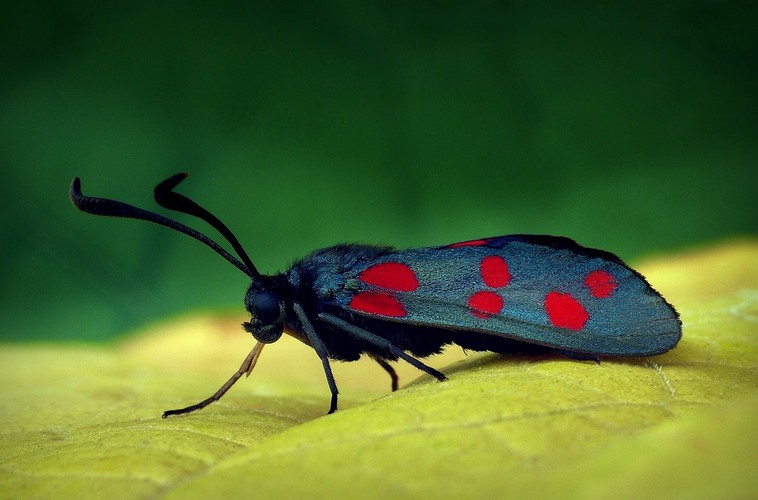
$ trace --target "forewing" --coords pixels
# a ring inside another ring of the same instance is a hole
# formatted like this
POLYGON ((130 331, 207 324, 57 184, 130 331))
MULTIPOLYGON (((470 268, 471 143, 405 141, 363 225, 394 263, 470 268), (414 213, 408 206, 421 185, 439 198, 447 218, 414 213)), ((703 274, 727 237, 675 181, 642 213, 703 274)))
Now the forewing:
POLYGON ((575 352, 599 355, 635 356, 659 354, 673 348, 681 336, 681 325, 676 311, 636 272, 611 253, 582 247, 569 239, 560 237, 517 235, 477 240, 441 247, 396 251, 346 270, 344 292, 336 299, 340 306, 354 313, 399 322, 464 331, 476 331, 575 352))

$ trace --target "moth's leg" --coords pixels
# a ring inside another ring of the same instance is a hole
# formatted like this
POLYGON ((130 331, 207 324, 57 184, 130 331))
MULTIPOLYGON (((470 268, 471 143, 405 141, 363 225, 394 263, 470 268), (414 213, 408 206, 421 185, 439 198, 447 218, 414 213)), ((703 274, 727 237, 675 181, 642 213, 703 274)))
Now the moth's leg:
POLYGON ((258 341, 245 359, 237 372, 220 388, 210 397, 196 404, 184 408, 165 411, 162 416, 164 418, 169 417, 167 416, 184 414, 199 410, 218 400, 245 374, 249 376, 256 363, 265 344, 258 341))
POLYGON ((391 379, 391 387, 393 392, 398 390, 399 384, 399 379, 397 374, 393 366, 392 366, 382 358, 374 357, 372 358, 390 375, 391 379))
POLYGON ((407 354, 385 339, 328 313, 320 313, 318 318, 352 335, 392 354, 406 361, 422 371, 437 378, 440 382, 448 379, 445 375, 415 358, 407 354))
POLYGON ((314 329, 305 312, 299 304, 295 303, 293 308, 298 318, 312 348, 315 350, 321 361, 331 394, 331 400, 330 407, 328 414, 334 413, 337 409, 338 397, 338 391, 328 358, 328 352, 323 342, 314 329))

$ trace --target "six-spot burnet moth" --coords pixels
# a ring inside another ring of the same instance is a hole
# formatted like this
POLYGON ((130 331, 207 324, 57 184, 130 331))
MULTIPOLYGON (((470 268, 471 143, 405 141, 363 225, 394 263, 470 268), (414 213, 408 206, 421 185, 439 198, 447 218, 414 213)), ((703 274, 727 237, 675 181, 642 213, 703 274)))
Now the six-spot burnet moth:
POLYGON ((438 353, 448 344, 456 344, 465 349, 501 352, 554 352, 580 359, 594 359, 598 356, 646 356, 660 354, 672 349, 681 337, 681 324, 676 310, 637 273, 612 253, 584 247, 563 236, 513 235, 479 239, 437 247, 403 250, 358 244, 343 244, 315 251, 295 263, 285 272, 269 276, 260 274, 232 232, 217 217, 173 189, 187 176, 179 173, 158 184, 153 193, 159 206, 200 218, 216 229, 237 253, 237 258, 210 238, 185 225, 155 213, 114 200, 83 196, 78 177, 71 183, 70 198, 77 208, 90 214, 147 220, 186 234, 210 247, 252 279, 243 302, 252 319, 242 327, 258 341, 239 369, 211 398, 184 408, 164 412, 163 417, 192 412, 218 400, 243 374, 250 374, 265 344, 276 342, 284 331, 313 348, 321 361, 331 394, 330 414, 337 409, 338 391, 329 360, 355 361, 364 353, 375 360, 391 375, 393 391, 397 389, 399 379, 389 361, 404 360, 441 381, 446 375, 416 359, 438 353))

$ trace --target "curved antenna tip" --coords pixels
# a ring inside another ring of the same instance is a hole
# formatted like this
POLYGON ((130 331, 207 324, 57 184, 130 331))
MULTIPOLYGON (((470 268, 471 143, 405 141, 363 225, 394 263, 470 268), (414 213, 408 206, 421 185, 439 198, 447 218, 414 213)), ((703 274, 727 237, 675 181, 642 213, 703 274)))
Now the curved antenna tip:
POLYGON ((189 174, 184 172, 180 172, 182 173, 177 173, 167 178, 158 184, 160 186, 170 186, 170 189, 176 186, 181 182, 187 178, 189 174))
POLYGON ((80 208, 80 203, 78 202, 82 199, 81 188, 81 182, 79 177, 74 177, 71 183, 69 194, 69 200, 73 203, 75 207, 80 208))

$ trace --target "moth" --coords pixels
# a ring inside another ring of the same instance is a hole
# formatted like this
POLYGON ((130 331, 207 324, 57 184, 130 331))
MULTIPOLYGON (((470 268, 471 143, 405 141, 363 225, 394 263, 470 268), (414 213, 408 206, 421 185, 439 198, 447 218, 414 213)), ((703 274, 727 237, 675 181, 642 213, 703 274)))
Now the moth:
POLYGON ((506 354, 517 352, 554 352, 580 359, 595 359, 599 356, 624 357, 660 355, 676 346, 682 335, 678 313, 643 277, 611 252, 584 247, 566 237, 522 234, 485 238, 434 247, 402 250, 362 244, 342 244, 314 251, 291 265, 286 271, 272 275, 261 275, 233 233, 217 217, 174 189, 187 175, 182 173, 164 180, 154 188, 154 200, 163 208, 197 217, 217 230, 231 247, 236 256, 204 234, 164 216, 119 201, 82 195, 80 178, 72 180, 70 200, 79 209, 90 214, 146 220, 186 234, 211 248, 251 279, 243 302, 251 319, 241 325, 257 342, 239 369, 214 395, 196 404, 164 412, 163 417, 194 412, 220 399, 241 376, 251 373, 265 345, 276 342, 285 332, 312 348, 321 361, 331 395, 329 414, 338 409, 338 390, 329 361, 357 361, 363 354, 374 359, 391 377, 392 390, 398 389, 398 377, 390 362, 400 359, 443 382, 445 375, 418 359, 438 353, 453 343, 465 349, 506 354))

